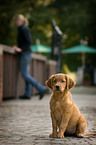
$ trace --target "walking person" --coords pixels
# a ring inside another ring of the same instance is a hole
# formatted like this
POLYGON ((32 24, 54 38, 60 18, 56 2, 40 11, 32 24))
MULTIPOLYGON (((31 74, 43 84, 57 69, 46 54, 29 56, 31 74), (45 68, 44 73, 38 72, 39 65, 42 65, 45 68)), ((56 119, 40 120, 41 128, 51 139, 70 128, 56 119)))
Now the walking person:
POLYGON ((31 35, 30 31, 28 27, 28 21, 23 15, 19 14, 15 16, 14 17, 14 22, 17 28, 18 28, 17 43, 18 45, 17 46, 13 46, 13 47, 18 53, 19 59, 20 71, 22 76, 25 81, 26 85, 25 89, 25 93, 24 95, 19 97, 21 99, 30 99, 31 97, 31 85, 35 87, 38 91, 39 93, 39 97, 40 95, 39 99, 42 99, 46 91, 47 90, 45 86, 43 86, 36 81, 29 73, 29 65, 32 58, 32 53, 30 48, 32 43, 31 35))

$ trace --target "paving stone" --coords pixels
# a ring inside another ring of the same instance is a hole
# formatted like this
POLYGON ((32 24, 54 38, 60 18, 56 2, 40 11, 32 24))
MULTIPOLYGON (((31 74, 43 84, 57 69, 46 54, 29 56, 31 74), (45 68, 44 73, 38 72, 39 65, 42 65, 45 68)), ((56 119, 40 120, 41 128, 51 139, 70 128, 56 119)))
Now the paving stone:
MULTIPOLYGON (((0 106, 0 145, 96 145, 96 136, 87 136, 83 138, 69 137, 65 137, 64 139, 54 138, 49 138, 49 134, 51 133, 51 120, 50 116, 49 103, 50 97, 51 96, 47 95, 41 100, 42 101, 38 100, 38 97, 32 97, 32 99, 30 100, 12 100, 3 102, 0 106)), ((86 132, 96 132, 96 96, 94 95, 90 95, 76 94, 74 95, 73 96, 73 100, 74 99, 81 112, 84 114, 87 121, 87 127, 86 132)))

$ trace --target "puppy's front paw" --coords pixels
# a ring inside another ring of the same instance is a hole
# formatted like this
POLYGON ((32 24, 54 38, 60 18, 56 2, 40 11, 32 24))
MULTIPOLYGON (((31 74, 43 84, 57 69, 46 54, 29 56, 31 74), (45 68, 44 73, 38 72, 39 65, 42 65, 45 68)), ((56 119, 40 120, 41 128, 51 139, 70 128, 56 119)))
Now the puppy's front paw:
POLYGON ((58 133, 58 138, 64 138, 64 134, 62 133, 58 133))
POLYGON ((57 133, 53 133, 48 136, 50 137, 57 137, 57 133))

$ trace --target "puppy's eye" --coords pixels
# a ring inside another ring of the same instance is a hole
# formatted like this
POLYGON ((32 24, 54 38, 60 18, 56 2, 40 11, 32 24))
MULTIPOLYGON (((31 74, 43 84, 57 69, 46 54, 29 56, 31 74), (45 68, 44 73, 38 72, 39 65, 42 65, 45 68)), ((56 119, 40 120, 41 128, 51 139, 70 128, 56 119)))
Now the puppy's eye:
POLYGON ((53 80, 53 82, 56 82, 56 80, 53 80))
POLYGON ((61 82, 66 82, 63 80, 61 80, 61 82))

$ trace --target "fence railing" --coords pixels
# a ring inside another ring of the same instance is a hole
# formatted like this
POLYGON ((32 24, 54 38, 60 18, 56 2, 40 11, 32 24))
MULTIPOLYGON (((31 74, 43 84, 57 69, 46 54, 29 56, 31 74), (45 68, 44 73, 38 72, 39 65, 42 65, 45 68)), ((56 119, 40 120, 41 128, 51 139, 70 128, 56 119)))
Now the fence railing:
MULTIPOLYGON (((18 55, 15 52, 12 47, 7 46, 3 45, 0 45, 0 102, 2 102, 2 99, 14 98, 18 98, 18 96, 23 94, 24 93, 25 83, 21 76, 20 72, 19 71, 18 55)), ((43 85, 45 84, 45 82, 49 77, 51 75, 55 73, 56 73, 56 62, 51 60, 47 60, 46 56, 44 56, 40 54, 32 54, 32 60, 30 64, 30 73, 37 81, 43 85)), ((32 95, 33 95, 37 92, 33 86, 32 89, 32 95)))

